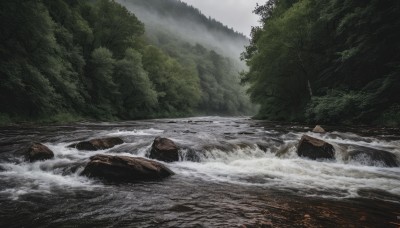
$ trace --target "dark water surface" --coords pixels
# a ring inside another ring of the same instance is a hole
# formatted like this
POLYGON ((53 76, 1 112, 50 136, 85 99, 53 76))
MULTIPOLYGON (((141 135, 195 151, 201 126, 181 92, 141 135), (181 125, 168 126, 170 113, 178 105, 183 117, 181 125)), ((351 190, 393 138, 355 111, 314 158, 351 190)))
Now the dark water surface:
POLYGON ((60 126, 24 126, 0 128, 0 227, 221 227, 329 227, 400 227, 400 168, 390 168, 378 161, 365 157, 349 160, 348 153, 355 150, 384 150, 400 157, 400 129, 383 129, 328 127, 329 133, 322 135, 311 133, 310 126, 281 125, 242 118, 198 117, 196 118, 121 122, 115 123, 84 123, 60 126), (90 157, 96 154, 124 155, 144 157, 149 152, 153 139, 158 136, 169 137, 180 146, 181 161, 165 164, 177 174, 162 181, 127 184, 106 183, 79 176, 90 157), (301 136, 305 134, 323 139, 336 147, 335 161, 313 161, 297 157, 296 146, 301 136), (72 142, 110 136, 120 136, 126 143, 108 150, 91 152, 66 147, 72 142), (23 150, 32 141, 42 142, 55 152, 55 159, 30 163, 24 161, 23 150))

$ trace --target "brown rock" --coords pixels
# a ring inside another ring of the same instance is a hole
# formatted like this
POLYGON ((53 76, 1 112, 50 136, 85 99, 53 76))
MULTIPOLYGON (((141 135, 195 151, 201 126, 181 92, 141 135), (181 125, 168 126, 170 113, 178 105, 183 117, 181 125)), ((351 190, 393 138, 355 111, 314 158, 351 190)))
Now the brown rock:
POLYGON ((320 125, 316 125, 312 132, 317 133, 326 133, 326 132, 320 125))
POLYGON ((150 152, 150 158, 162 161, 169 162, 179 161, 179 157, 178 148, 175 143, 171 140, 166 138, 157 137, 154 141, 150 152))
POLYGON ((108 149, 120 144, 123 144, 124 142, 121 138, 115 137, 111 138, 95 139, 93 139, 89 141, 85 141, 74 144, 69 145, 68 147, 73 148, 75 148, 79 150, 83 150, 92 151, 108 149))
POLYGON ((27 161, 28 159, 31 163, 32 162, 40 160, 46 160, 51 159, 54 157, 54 153, 46 146, 40 143, 32 143, 30 147, 27 150, 26 155, 27 161))
POLYGON ((81 175, 103 179, 110 181, 125 182, 130 182, 151 180, 160 179, 173 175, 174 173, 169 169, 160 163, 142 158, 123 156, 97 155, 91 157, 89 162, 86 166, 84 170, 81 175))
POLYGON ((301 157, 306 157, 314 160, 319 159, 333 159, 335 155, 333 146, 330 144, 322 140, 318 139, 305 135, 303 135, 298 146, 297 150, 297 154, 301 157))
POLYGON ((399 167, 399 163, 396 155, 390 152, 366 147, 363 147, 359 146, 354 150, 349 152, 349 159, 357 161, 364 165, 371 166, 376 166, 395 167, 399 167))

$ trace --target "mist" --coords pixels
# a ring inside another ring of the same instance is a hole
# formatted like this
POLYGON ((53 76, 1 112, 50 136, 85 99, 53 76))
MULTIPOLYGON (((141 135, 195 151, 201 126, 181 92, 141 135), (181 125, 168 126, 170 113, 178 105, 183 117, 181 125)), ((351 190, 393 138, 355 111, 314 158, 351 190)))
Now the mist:
POLYGON ((193 45, 199 44, 209 49, 216 51, 216 52, 232 59, 238 64, 240 68, 244 68, 244 64, 240 63, 240 55, 244 50, 245 46, 249 44, 248 38, 241 34, 232 31, 230 35, 225 34, 220 30, 211 30, 206 27, 205 24, 200 23, 191 18, 184 18, 184 20, 180 20, 172 15, 170 12, 165 12, 166 14, 161 15, 156 11, 140 5, 133 1, 121 0, 117 0, 115 1, 126 7, 130 11, 134 13, 146 26, 146 34, 150 37, 161 30, 173 32, 176 37, 186 41, 193 45))

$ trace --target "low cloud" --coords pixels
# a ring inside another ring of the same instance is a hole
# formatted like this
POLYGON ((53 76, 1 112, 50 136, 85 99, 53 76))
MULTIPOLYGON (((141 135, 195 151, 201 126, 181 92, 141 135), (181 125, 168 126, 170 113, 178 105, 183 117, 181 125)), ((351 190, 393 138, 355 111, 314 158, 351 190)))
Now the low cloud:
POLYGON ((252 26, 257 26, 259 20, 258 16, 252 13, 257 3, 259 4, 263 4, 267 1, 265 0, 207 0, 180 0, 201 10, 201 12, 207 16, 209 16, 217 20, 239 32, 249 37, 252 26))

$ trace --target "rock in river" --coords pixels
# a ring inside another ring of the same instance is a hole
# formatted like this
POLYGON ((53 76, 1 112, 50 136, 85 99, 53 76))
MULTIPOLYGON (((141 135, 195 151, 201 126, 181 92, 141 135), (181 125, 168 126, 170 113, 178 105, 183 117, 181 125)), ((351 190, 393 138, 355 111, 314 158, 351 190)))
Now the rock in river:
POLYGON ((120 144, 123 144, 124 142, 121 138, 115 137, 111 137, 113 138, 93 139, 89 141, 85 141, 74 144, 69 145, 68 147, 73 148, 75 148, 79 150, 83 150, 92 151, 108 149, 120 144))
POLYGON ((46 146, 40 143, 32 143, 30 147, 27 150, 26 155, 27 161, 28 159, 31 163, 32 162, 40 160, 46 160, 51 159, 54 157, 54 153, 46 146))
POLYGON ((171 140, 166 138, 156 137, 152 145, 149 157, 153 159, 159 160, 161 161, 170 162, 179 161, 179 155, 178 148, 175 143, 171 140))
POLYGON ((352 160, 359 162, 364 165, 373 166, 399 167, 399 163, 395 154, 385 151, 364 147, 358 147, 358 148, 354 150, 349 152, 349 159, 352 160))
POLYGON ((306 157, 314 160, 319 159, 333 159, 335 155, 334 148, 332 145, 322 140, 311 137, 307 135, 303 135, 298 146, 297 150, 297 154, 301 157, 306 157))
POLYGON ((322 133, 320 134, 325 133, 327 132, 319 125, 316 125, 314 129, 313 130, 314 133, 322 133))
POLYGON ((103 179, 110 181, 126 182, 145 181, 150 180, 161 179, 173 175, 174 173, 164 165, 160 163, 142 158, 123 156, 97 155, 91 157, 89 162, 86 166, 84 170, 81 175, 103 179))

